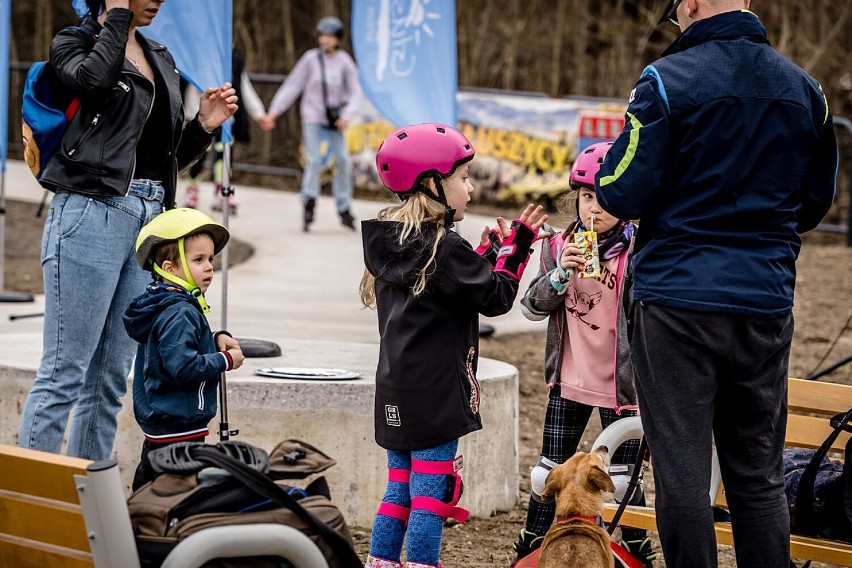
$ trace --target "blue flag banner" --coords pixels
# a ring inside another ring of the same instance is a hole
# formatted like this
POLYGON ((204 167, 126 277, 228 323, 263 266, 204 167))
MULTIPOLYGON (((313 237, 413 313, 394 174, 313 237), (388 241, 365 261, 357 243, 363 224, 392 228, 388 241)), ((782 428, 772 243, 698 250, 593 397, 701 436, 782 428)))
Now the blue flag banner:
POLYGON ((364 93, 373 106, 390 122, 397 126, 426 122, 439 122, 455 126, 457 118, 456 103, 457 79, 456 22, 454 0, 352 0, 352 40, 364 93))
MULTIPOLYGON (((232 0, 170 0, 160 5, 160 9, 152 24, 139 30, 148 38, 165 45, 173 56, 177 66, 183 77, 202 92, 211 87, 216 87, 231 80, 232 24, 232 0)), ((72 5, 81 17, 88 11, 84 0, 73 0, 72 5)), ((230 124, 226 122, 222 129, 222 141, 232 140, 230 124)))
POLYGON ((0 0, 0 173, 5 173, 8 147, 8 113, 9 91, 9 64, 11 0, 0 0))

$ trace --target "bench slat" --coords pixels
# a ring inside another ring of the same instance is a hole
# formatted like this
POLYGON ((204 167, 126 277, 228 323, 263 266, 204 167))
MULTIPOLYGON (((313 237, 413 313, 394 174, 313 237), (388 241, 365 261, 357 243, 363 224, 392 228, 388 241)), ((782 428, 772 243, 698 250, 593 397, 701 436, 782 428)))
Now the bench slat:
MULTIPOLYGON (((826 417, 818 417, 789 414, 788 419, 785 446, 815 449, 819 447, 832 431, 829 421, 826 417)), ((850 436, 848 432, 842 432, 831 446, 832 452, 844 452, 846 443, 850 436)))
POLYGON ((91 554, 79 552, 79 551, 60 547, 47 545, 26 539, 0 533, 0 566, 6 566, 20 568, 93 568, 94 564, 91 554))
POLYGON ((90 553, 90 546, 85 528, 81 507, 62 502, 33 497, 0 490, 0 509, 3 513, 0 517, 0 533, 50 545, 77 550, 86 553, 90 553))
POLYGON ((832 415, 849 410, 852 406, 852 386, 840 384, 790 378, 788 385, 788 408, 793 411, 832 415))
POLYGON ((828 540, 796 535, 791 535, 791 556, 794 558, 812 559, 819 562, 823 562, 847 567, 852 566, 852 544, 828 540))
POLYGON ((62 501, 75 504, 79 503, 73 476, 75 474, 85 475, 87 467, 92 461, 5 445, 0 445, 0 470, 3 474, 0 478, 0 489, 62 501))
MULTIPOLYGON (((795 535, 791 535, 791 557, 800 558, 835 564, 841 566, 852 566, 852 544, 795 535)), ((629 506, 625 511, 619 524, 648 530, 657 531, 655 512, 653 508, 629 506)), ((722 544, 733 545, 733 537, 730 523, 715 523, 715 530, 718 543, 722 544)), ((617 505, 608 503, 604 505, 603 519, 608 522, 612 519, 617 509, 617 505)))

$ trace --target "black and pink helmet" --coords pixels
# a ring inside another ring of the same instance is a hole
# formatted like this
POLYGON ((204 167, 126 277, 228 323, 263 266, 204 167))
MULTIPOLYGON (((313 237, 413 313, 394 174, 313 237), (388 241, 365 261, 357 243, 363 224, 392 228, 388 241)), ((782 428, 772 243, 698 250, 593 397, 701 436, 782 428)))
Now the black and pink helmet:
POLYGON ((569 176, 569 183, 572 188, 576 189, 581 186, 595 190, 595 177, 601 166, 607 153, 614 143, 611 142, 601 142, 590 145, 578 154, 571 168, 569 176))
POLYGON ((431 175, 445 177, 451 174, 462 164, 474 158, 475 151, 469 140, 462 134, 450 126, 437 123, 424 123, 401 128, 386 137, 377 151, 376 162, 379 177, 383 184, 394 193, 401 194, 408 193, 416 189, 422 179, 431 175))

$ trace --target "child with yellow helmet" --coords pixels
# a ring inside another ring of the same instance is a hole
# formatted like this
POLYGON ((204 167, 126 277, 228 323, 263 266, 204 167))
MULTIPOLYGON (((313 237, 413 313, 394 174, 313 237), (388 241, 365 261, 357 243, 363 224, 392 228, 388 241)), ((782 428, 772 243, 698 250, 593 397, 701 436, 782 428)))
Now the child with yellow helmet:
POLYGON ((217 387, 221 373, 240 367, 244 359, 239 343, 226 332, 212 332, 205 316, 209 309, 204 297, 213 277, 213 259, 227 244, 229 237, 227 229, 202 212, 192 209, 180 208, 164 212, 142 228, 136 242, 136 258, 142 268, 151 270, 153 281, 144 294, 133 300, 124 315, 124 324, 129 335, 139 343, 134 369, 133 400, 135 417, 145 436, 140 461, 132 485, 134 491, 154 478, 155 474, 147 458, 149 452, 167 445, 188 440, 203 441, 209 432, 207 424, 217 413, 217 387))

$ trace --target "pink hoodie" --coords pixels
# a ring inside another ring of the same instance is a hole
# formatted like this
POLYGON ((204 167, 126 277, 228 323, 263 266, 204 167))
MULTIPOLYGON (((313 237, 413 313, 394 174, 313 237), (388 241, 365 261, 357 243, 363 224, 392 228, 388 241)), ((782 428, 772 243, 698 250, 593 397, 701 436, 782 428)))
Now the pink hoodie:
POLYGON ((569 280, 565 294, 566 328, 563 338, 562 361, 560 383, 562 397, 591 406, 610 408, 615 408, 616 326, 621 278, 627 254, 623 254, 602 262, 600 279, 581 279, 573 277, 569 280))

